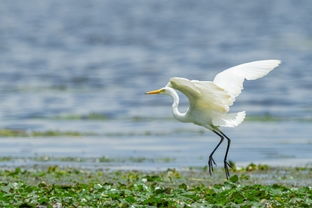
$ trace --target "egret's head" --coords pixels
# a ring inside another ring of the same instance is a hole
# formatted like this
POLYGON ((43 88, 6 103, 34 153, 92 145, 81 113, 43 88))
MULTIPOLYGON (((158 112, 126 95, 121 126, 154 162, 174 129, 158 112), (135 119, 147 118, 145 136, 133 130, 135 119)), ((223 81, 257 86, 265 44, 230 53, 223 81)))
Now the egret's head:
POLYGON ((160 89, 147 92, 144 94, 163 94, 170 95, 174 93, 173 91, 175 90, 173 89, 171 83, 169 82, 166 86, 160 89))

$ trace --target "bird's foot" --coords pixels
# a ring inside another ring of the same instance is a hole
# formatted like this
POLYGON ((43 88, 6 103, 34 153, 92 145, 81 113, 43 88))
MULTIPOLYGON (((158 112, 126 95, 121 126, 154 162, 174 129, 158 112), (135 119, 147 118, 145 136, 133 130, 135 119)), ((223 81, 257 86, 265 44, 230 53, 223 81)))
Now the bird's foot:
POLYGON ((228 180, 230 176, 229 169, 229 168, 233 168, 232 167, 229 163, 230 162, 224 161, 224 166, 226 177, 228 180))
POLYGON ((209 156, 208 164, 209 174, 212 175, 213 170, 213 166, 216 166, 216 162, 214 160, 212 156, 209 156))

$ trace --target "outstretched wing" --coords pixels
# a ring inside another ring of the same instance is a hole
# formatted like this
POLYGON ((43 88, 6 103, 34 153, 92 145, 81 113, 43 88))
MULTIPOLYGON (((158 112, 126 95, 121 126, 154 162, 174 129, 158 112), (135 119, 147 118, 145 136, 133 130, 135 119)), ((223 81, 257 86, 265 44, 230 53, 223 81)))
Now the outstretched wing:
POLYGON ((171 78, 167 86, 169 86, 180 91, 188 97, 190 104, 191 108, 195 107, 198 109, 208 110, 215 111, 222 113, 229 112, 229 106, 233 104, 232 96, 228 94, 225 90, 220 87, 209 81, 204 81, 190 80, 183 78, 175 77, 171 78))
POLYGON ((226 91, 234 98, 238 96, 241 92, 243 88, 243 83, 245 79, 248 80, 254 80, 262 77, 266 75, 280 64, 282 62, 279 60, 263 60, 261 61, 256 61, 243 64, 232 67, 221 72, 216 75, 213 81, 216 85, 222 88, 226 91))

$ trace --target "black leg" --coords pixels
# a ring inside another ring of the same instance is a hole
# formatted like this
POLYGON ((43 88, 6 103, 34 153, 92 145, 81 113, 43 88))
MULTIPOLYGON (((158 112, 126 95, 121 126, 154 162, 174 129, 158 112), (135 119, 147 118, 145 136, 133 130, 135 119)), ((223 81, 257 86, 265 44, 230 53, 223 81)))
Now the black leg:
POLYGON ((218 130, 221 135, 226 138, 228 142, 227 141, 227 146, 225 155, 224 160, 224 167, 226 175, 227 180, 230 176, 229 169, 229 167, 232 168, 230 164, 228 163, 227 158, 231 142, 231 139, 224 134, 221 130, 218 130))
POLYGON ((220 135, 221 140, 220 141, 214 149, 209 156, 208 164, 209 174, 212 175, 213 170, 213 166, 217 164, 216 163, 213 158, 213 155, 214 153, 218 148, 223 141, 224 140, 224 136, 217 131, 213 130, 214 134, 215 132, 219 137, 220 135))

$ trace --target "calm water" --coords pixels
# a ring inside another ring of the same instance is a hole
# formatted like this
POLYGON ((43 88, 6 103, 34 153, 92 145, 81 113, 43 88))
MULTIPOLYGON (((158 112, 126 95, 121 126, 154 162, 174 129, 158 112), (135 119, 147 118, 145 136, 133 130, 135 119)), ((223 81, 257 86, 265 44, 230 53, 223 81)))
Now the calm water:
MULTIPOLYGON (((179 167, 193 165, 205 165, 207 156, 219 139, 210 133, 203 133, 203 129, 189 124, 181 124, 171 119, 170 98, 163 96, 144 96, 144 91, 161 88, 171 76, 179 76, 191 79, 210 80, 220 71, 237 64, 260 59, 281 59, 284 63, 264 79, 245 83, 245 89, 232 111, 247 110, 249 116, 270 115, 284 118, 312 120, 312 23, 312 1, 300 2, 287 0, 267 1, 228 1, 134 0, 99 0, 87 1, 81 0, 47 1, 35 0, 2 0, 0 8, 0 128, 5 128, 38 131, 54 130, 65 131, 94 132, 100 136, 76 138, 0 138, 0 156, 25 156, 42 155, 91 157, 95 156, 122 157, 171 157, 176 159, 173 163, 157 164, 161 166, 179 167), (71 115, 84 115, 94 113, 106 116, 106 120, 70 120, 53 118, 71 115)), ((312 122, 262 122, 246 122, 238 128, 224 130, 234 139, 229 159, 238 162, 278 161, 285 164, 300 164, 312 162, 312 122)), ((221 160, 223 151, 219 151, 215 157, 221 160)), ((185 109, 187 104, 184 97, 181 109, 185 109)), ((139 166, 149 164, 135 164, 139 166)))

